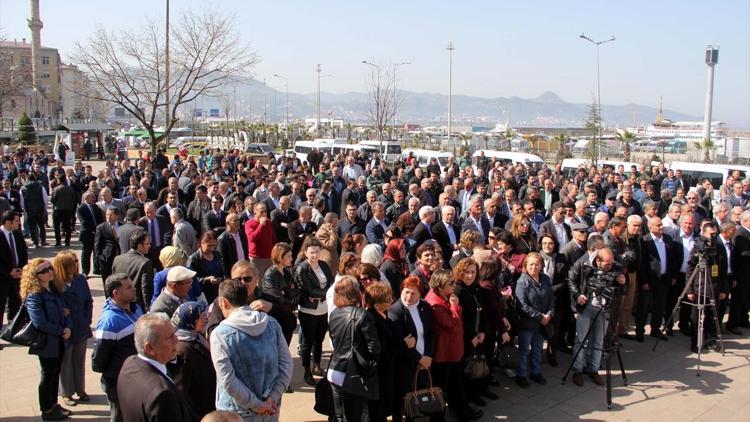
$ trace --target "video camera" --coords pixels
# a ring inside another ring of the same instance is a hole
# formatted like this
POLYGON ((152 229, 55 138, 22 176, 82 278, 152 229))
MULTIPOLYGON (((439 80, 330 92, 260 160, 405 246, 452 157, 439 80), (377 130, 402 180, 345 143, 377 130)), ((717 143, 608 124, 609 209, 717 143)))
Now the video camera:
POLYGON ((699 238, 700 241, 694 243, 693 253, 699 258, 706 258, 711 259, 715 258, 717 253, 716 248, 716 236, 707 236, 700 235, 699 238))
POLYGON ((607 271, 596 268, 588 281, 588 289, 590 293, 603 299, 607 303, 611 303, 616 298, 624 293, 624 288, 617 283, 617 278, 622 274, 619 272, 607 271))

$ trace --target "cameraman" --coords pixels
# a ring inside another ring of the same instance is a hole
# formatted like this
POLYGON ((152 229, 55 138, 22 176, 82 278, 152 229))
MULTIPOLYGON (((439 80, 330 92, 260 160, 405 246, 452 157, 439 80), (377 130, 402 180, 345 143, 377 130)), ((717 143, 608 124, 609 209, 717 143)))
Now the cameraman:
MULTIPOLYGON (((711 221, 707 221, 702 225, 701 234, 695 241, 694 246, 689 257, 686 276, 691 282, 687 297, 689 301, 698 304, 709 304, 710 296, 703 297, 701 293, 702 288, 699 284, 699 276, 690 279, 699 263, 701 258, 705 258, 705 262, 709 272, 711 285, 706 287, 713 289, 713 294, 716 304, 726 299, 729 290, 728 273, 728 258, 724 246, 717 247, 717 239, 718 229, 715 223, 711 221)), ((704 308, 704 329, 705 347, 716 344, 716 324, 713 312, 718 312, 717 305, 712 308, 704 308)), ((698 323, 698 308, 694 306, 692 310, 692 319, 693 329, 691 333, 691 349, 692 353, 698 353, 697 343, 698 323)))
POLYGON ((598 293, 604 288, 617 287, 606 281, 607 276, 613 276, 617 285, 624 285, 626 280, 620 265, 615 262, 614 255, 611 249, 603 247, 603 241, 597 237, 591 237, 587 245, 589 252, 576 262, 569 273, 569 282, 576 320, 576 338, 574 350, 577 354, 573 367, 574 372, 573 379, 574 383, 579 386, 583 385, 583 370, 587 367, 586 373, 594 383, 600 386, 604 384, 602 377, 598 374, 602 353, 602 347, 608 324, 606 316, 601 310, 603 305, 610 306, 598 293), (590 328, 591 329, 586 346, 586 351, 579 351, 590 328))

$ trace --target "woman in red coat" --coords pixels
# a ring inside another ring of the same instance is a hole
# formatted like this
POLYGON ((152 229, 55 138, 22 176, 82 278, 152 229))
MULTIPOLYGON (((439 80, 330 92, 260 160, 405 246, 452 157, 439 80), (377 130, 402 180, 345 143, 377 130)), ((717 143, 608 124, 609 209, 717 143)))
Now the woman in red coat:
POLYGON ((430 278, 430 289, 425 299, 431 305, 436 341, 432 367, 435 384, 441 387, 445 392, 448 406, 459 421, 466 421, 480 418, 483 412, 469 407, 463 386, 463 357, 464 353, 462 312, 458 297, 454 293, 456 283, 453 279, 450 270, 437 270, 430 278))

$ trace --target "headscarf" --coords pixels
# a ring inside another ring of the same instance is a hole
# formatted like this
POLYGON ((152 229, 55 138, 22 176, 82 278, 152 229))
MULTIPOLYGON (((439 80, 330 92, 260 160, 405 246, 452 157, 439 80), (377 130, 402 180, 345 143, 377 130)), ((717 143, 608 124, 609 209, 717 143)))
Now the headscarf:
POLYGON ((177 309, 171 318, 171 322, 176 328, 176 335, 180 341, 192 341, 197 340, 204 344, 208 348, 208 343, 203 335, 195 330, 198 321, 202 313, 206 312, 207 304, 200 302, 191 301, 181 304, 177 309))
POLYGON ((401 256, 400 251, 401 248, 405 243, 404 239, 391 239, 387 245, 384 252, 383 257, 383 261, 389 260, 399 267, 401 271, 404 275, 408 275, 408 268, 405 263, 401 256))
POLYGON ((180 249, 173 246, 165 246, 161 251, 159 255, 159 259, 162 264, 163 268, 170 268, 174 266, 181 265, 185 264, 183 255, 180 249))

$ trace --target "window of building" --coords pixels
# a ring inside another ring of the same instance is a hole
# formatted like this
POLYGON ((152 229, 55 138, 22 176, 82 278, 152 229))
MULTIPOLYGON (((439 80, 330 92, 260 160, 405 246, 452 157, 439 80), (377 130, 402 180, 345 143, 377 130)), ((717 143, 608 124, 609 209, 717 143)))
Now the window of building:
POLYGON ((46 65, 49 64, 49 56, 43 56, 41 57, 42 63, 42 64, 46 65))
POLYGON ((29 65, 31 62, 30 56, 22 56, 21 59, 21 64, 24 65, 29 65))

